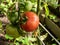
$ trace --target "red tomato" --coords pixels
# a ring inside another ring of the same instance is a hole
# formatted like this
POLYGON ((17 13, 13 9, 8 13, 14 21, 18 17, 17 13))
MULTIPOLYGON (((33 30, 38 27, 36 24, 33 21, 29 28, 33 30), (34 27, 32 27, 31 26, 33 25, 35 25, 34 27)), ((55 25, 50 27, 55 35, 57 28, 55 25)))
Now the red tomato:
POLYGON ((22 29, 23 29, 27 32, 31 32, 37 29, 37 28, 39 24, 39 17, 33 12, 25 12, 24 15, 28 18, 25 24, 21 24, 22 29))

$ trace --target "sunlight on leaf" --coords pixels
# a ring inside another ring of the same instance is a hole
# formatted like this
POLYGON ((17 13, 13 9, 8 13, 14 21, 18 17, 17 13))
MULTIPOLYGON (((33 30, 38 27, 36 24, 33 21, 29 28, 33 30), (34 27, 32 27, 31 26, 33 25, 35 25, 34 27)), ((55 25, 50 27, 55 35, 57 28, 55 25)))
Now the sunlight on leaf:
POLYGON ((20 45, 17 41, 15 44, 16 45, 20 45))
POLYGON ((48 35, 48 33, 47 33, 44 35, 40 36, 41 41, 43 41, 48 35))
POLYGON ((37 40, 38 39, 30 37, 27 39, 33 42, 37 40))
POLYGON ((58 45, 56 44, 51 44, 54 45, 58 45))
POLYGON ((13 37, 12 37, 7 34, 5 34, 5 38, 8 39, 13 40, 13 37))
POLYGON ((19 36, 21 37, 16 38, 16 41, 21 42, 22 42, 23 38, 24 37, 19 36))

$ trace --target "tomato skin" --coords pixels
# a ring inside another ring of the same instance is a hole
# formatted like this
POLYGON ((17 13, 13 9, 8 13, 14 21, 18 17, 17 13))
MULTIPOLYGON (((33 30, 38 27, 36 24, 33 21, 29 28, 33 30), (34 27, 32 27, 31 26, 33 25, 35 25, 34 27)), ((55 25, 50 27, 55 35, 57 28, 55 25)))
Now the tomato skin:
POLYGON ((30 11, 31 10, 33 5, 31 1, 26 1, 25 3, 25 7, 26 11, 30 11))
POLYGON ((13 37, 16 38, 20 36, 18 30, 18 28, 10 24, 6 26, 6 34, 8 34, 8 35, 13 37))
POLYGON ((25 12, 24 15, 28 18, 26 22, 26 23, 21 25, 22 29, 23 29, 27 32, 31 32, 37 29, 37 28, 39 24, 39 17, 33 12, 25 12))

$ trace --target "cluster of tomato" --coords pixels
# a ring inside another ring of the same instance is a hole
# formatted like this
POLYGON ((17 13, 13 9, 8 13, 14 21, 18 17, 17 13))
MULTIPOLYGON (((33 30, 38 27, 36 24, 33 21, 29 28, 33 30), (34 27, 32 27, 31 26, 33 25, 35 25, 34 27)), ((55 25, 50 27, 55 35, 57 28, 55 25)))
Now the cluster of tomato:
MULTIPOLYGON (((27 19, 25 22, 20 24, 20 26, 24 31, 28 32, 32 32, 38 28, 39 24, 39 18, 34 12, 28 11, 29 12, 25 12, 23 15, 28 18, 27 19)), ((6 26, 7 31, 6 29, 7 34, 13 35, 14 37, 17 37, 15 36, 14 35, 17 35, 18 38, 19 34, 17 31, 19 29, 15 29, 17 28, 13 26, 11 28, 11 25, 9 26, 10 25, 6 26), (13 32, 14 32, 14 33, 13 34, 13 32)), ((24 17, 23 16, 23 18, 24 18, 24 17)), ((23 19, 22 20, 23 22, 23 19)))
MULTIPOLYGON (((23 1, 23 2, 21 2, 20 7, 21 10, 20 10, 22 12, 23 11, 23 14, 22 15, 24 15, 22 16, 22 19, 19 20, 19 22, 21 22, 19 27, 23 30, 27 32, 32 32, 33 31, 36 30, 39 24, 39 18, 37 14, 33 12, 33 9, 35 9, 36 5, 30 1, 23 1), (25 20, 25 22, 23 20, 25 20), (24 8, 26 8, 24 9, 24 8), (35 6, 34 5, 35 5, 35 6), (22 22, 23 22, 23 23, 22 22)), ((12 11, 12 10, 15 10, 15 8, 13 6, 11 7, 8 4, 11 4, 9 3, 5 5, 5 4, 1 3, 1 7, 3 7, 3 6, 7 6, 3 8, 3 10, 6 9, 6 11, 7 13, 6 13, 9 20, 10 20, 11 23, 13 23, 14 25, 15 21, 17 21, 18 20, 18 15, 17 15, 17 12, 12 11), (10 12, 8 10, 10 9, 10 12), (4 5, 2 6, 2 4, 4 5), (14 8, 12 9, 12 7, 14 8), (10 7, 10 8, 9 8, 10 7), (11 8, 11 9, 10 9, 11 8), (11 10, 12 9, 12 10, 11 10)), ((19 30, 17 28, 11 25, 8 25, 6 26, 6 33, 12 35, 15 37, 15 35, 18 37, 19 36, 19 33, 16 31, 19 30)), ((14 3, 10 5, 15 5, 15 3, 11 1, 11 3, 14 3)), ((36 3, 37 4, 37 3, 36 3)), ((18 24, 19 25, 19 24, 18 24)))

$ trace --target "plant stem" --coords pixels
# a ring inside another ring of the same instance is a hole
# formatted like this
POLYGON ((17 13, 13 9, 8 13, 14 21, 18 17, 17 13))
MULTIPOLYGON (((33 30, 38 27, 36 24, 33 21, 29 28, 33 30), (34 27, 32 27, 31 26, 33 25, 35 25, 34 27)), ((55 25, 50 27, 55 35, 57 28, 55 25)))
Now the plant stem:
POLYGON ((39 17, 39 12, 40 10, 39 9, 40 5, 39 7, 40 1, 41 0, 37 0, 37 12, 36 12, 39 17))
POLYGON ((20 16, 20 11, 19 4, 19 0, 16 0, 16 10, 18 14, 17 13, 18 17, 18 22, 19 24, 20 16))
MULTIPOLYGON (((40 13, 40 2, 41 4, 40 0, 37 0, 37 14, 39 17, 40 13)), ((42 45, 41 41, 37 38, 38 45, 42 45)), ((39 26, 37 30, 39 31, 39 35, 40 37, 40 33, 39 26)))

